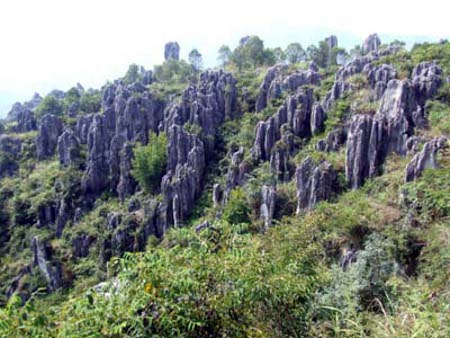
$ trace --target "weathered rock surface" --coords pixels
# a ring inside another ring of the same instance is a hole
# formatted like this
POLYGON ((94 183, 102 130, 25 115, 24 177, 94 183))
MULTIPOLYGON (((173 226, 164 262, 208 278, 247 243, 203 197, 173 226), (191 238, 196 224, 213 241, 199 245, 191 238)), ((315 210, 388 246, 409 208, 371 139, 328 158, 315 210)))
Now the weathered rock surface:
MULTIPOLYGON (((130 156, 121 156, 126 143, 140 142, 144 144, 148 142, 149 131, 158 132, 159 126, 163 118, 163 106, 148 93, 132 94, 137 92, 132 92, 119 82, 105 88, 103 97, 102 106, 105 111, 101 114, 95 114, 91 117, 78 117, 76 132, 83 144, 87 140, 88 150, 88 158, 85 172, 82 183, 83 188, 86 194, 95 197, 103 191, 108 189, 116 193, 122 177, 122 183, 119 190, 122 199, 134 189, 129 171, 131 169, 130 156)), ((124 153, 130 155, 129 150, 124 153)))
POLYGON ((363 43, 362 48, 362 53, 365 54, 371 53, 373 52, 377 53, 381 44, 381 41, 377 34, 372 34, 367 37, 363 43))
POLYGON ((307 85, 320 85, 320 74, 313 67, 306 70, 298 70, 288 75, 283 75, 284 70, 286 69, 286 65, 276 65, 269 69, 261 85, 260 90, 256 104, 256 111, 259 112, 268 106, 274 100, 280 98, 283 92, 292 93, 302 86, 307 85))
POLYGON ((60 164, 65 167, 79 164, 80 156, 80 143, 78 139, 75 135, 73 131, 67 128, 61 135, 58 139, 57 146, 58 153, 60 164))
POLYGON ((332 195, 337 175, 331 164, 325 161, 316 165, 311 157, 307 157, 298 167, 296 171, 297 193, 298 202, 297 209, 297 213, 300 213, 304 211, 311 210, 314 206, 316 204, 321 201, 328 200, 332 195))
POLYGON ((275 188, 270 186, 264 185, 261 190, 262 202, 260 209, 260 216, 264 223, 264 227, 266 230, 271 226, 275 211, 276 199, 276 193, 275 188))
POLYGON ((431 98, 436 95, 439 89, 443 82, 443 72, 442 68, 438 66, 435 62, 431 61, 432 62, 423 62, 417 65, 414 69, 412 75, 412 84, 414 88, 414 92, 416 101, 420 106, 424 106, 426 100, 431 98))
POLYGON ((326 114, 320 103, 316 102, 313 106, 312 110, 311 121, 311 131, 313 135, 315 135, 319 134, 324 131, 325 126, 326 114))
POLYGON ((338 47, 338 40, 337 36, 333 35, 329 36, 330 37, 325 38, 325 42, 326 42, 330 50, 334 48, 338 47))
POLYGON ((168 151, 167 172, 161 183, 161 190, 163 197, 163 201, 159 203, 155 201, 148 203, 145 208, 146 233, 153 234, 159 237, 171 226, 181 226, 190 214, 203 186, 204 175, 207 163, 209 159, 208 153, 212 153, 215 148, 215 133, 220 124, 228 118, 232 118, 236 110, 236 81, 231 74, 220 71, 209 71, 200 74, 200 83, 196 86, 192 85, 187 88, 183 94, 181 102, 170 105, 165 111, 164 126, 168 139, 167 153, 168 151), (200 127, 202 136, 189 133, 183 128, 187 123, 200 127), (203 140, 207 141, 206 145, 203 140))
POLYGON ((228 168, 225 179, 225 187, 223 197, 225 204, 228 200, 229 196, 231 192, 235 187, 243 185, 245 181, 245 175, 247 172, 244 162, 244 148, 240 147, 237 151, 233 152, 231 156, 231 162, 228 168))
POLYGON ((415 180, 421 176, 422 172, 426 169, 434 169, 438 168, 437 158, 437 153, 448 146, 448 139, 442 136, 433 139, 425 144, 421 152, 415 155, 414 157, 408 165, 406 169, 405 176, 405 182, 410 182, 415 180))
POLYGON ((174 60, 178 61, 179 59, 180 48, 178 43, 176 42, 169 42, 165 44, 164 56, 165 60, 174 60))
POLYGON ((36 151, 38 160, 44 160, 49 158, 53 156, 57 147, 58 139, 63 131, 63 124, 60 118, 56 116, 52 115, 45 115, 42 119, 39 128, 38 136, 36 138, 36 151))
POLYGON ((24 133, 32 131, 37 130, 37 122, 34 114, 31 110, 27 109, 23 109, 25 110, 18 112, 17 117, 17 125, 14 129, 15 132, 20 133, 24 133))
POLYGON ((50 247, 49 247, 37 237, 33 237, 31 242, 31 246, 34 257, 34 265, 39 267, 39 268, 46 279, 48 284, 48 288, 53 291, 59 289, 62 285, 62 272, 60 264, 56 262, 52 261, 52 253, 50 247))
POLYGON ((316 150, 321 151, 329 152, 338 151, 345 144, 347 139, 348 127, 347 125, 340 125, 342 126, 337 126, 331 131, 327 135, 326 139, 319 140, 316 145, 316 150))
POLYGON ((266 161, 270 159, 272 149, 277 141, 281 138, 281 127, 286 123, 292 131, 293 135, 302 138, 308 138, 312 136, 311 125, 311 113, 314 102, 313 89, 309 88, 300 88, 297 93, 287 98, 285 104, 280 107, 277 113, 266 121, 257 123, 255 140, 251 151, 252 157, 256 160, 266 161))
POLYGON ((372 117, 365 115, 357 115, 352 118, 350 125, 347 142, 346 157, 346 177, 350 187, 355 189, 361 186, 369 175, 369 171, 370 167, 369 162, 369 148, 372 125, 372 117))
POLYGON ((42 97, 37 93, 35 93, 32 98, 28 101, 23 103, 23 104, 19 102, 14 103, 11 109, 8 113, 6 119, 7 123, 8 122, 18 121, 18 117, 21 112, 22 114, 25 110, 29 110, 33 111, 38 107, 42 100, 42 97))
POLYGON ((90 247, 95 240, 92 236, 84 234, 79 235, 73 239, 72 243, 73 251, 73 256, 77 258, 87 257, 89 255, 90 247))

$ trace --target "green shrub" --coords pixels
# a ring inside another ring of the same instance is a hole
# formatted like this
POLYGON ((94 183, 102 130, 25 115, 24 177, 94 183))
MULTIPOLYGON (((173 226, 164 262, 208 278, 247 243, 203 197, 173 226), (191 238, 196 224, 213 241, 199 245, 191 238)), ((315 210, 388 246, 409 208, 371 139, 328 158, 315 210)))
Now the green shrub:
POLYGON ((427 107, 428 117, 431 127, 439 132, 444 134, 450 137, 450 106, 438 101, 427 101, 427 107))
POLYGON ((43 116, 47 114, 51 114, 59 116, 63 114, 64 110, 64 105, 62 101, 58 99, 51 95, 47 95, 42 101, 36 110, 38 116, 43 116))
POLYGON ((167 138, 164 132, 157 135, 151 132, 149 135, 149 141, 147 145, 139 145, 135 147, 134 152, 135 157, 133 161, 133 167, 132 174, 141 187, 145 192, 153 194, 157 192, 160 182, 165 170, 167 158, 166 148, 167 144, 167 138))
POLYGON ((222 218, 229 223, 232 224, 248 223, 250 220, 250 207, 248 206, 248 202, 245 193, 243 189, 239 187, 231 191, 230 197, 224 209, 223 213, 222 218))

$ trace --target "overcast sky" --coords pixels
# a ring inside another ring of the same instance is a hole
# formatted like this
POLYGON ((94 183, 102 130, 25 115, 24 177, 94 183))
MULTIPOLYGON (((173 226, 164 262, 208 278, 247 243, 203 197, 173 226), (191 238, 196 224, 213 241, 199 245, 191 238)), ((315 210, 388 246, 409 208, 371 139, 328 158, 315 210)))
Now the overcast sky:
POLYGON ((180 43, 182 58, 193 48, 198 48, 203 55, 207 65, 215 66, 218 48, 224 43, 234 47, 241 36, 258 34, 268 47, 285 46, 291 42, 299 42, 306 46, 333 33, 338 35, 340 45, 347 48, 359 43, 370 33, 378 32, 384 41, 399 38, 410 43, 450 37, 449 5, 443 0, 412 1, 380 0, 375 1, 353 0, 326 1, 322 0, 250 0, 184 0, 0 0, 0 116, 5 114, 13 102, 28 100, 35 91, 43 95, 55 88, 66 90, 78 82, 87 87, 99 87, 107 80, 111 80, 124 74, 129 64, 136 63, 149 68, 163 61, 163 47, 165 42, 175 40, 180 43))

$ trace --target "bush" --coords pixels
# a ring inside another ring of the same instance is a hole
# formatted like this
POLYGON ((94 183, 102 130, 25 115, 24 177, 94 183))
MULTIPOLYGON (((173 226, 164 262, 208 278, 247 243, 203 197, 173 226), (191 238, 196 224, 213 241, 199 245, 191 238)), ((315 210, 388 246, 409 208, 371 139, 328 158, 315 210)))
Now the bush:
POLYGON ((183 60, 178 61, 171 59, 166 61, 162 65, 154 66, 154 75, 158 82, 181 82, 185 83, 189 81, 189 80, 193 74, 193 70, 191 66, 183 60))
POLYGON ((427 101, 427 108, 429 121, 432 128, 450 137, 450 106, 444 104, 438 101, 427 101))
POLYGON ((231 192, 230 197, 224 209, 222 218, 226 221, 231 224, 235 224, 246 223, 250 222, 250 207, 248 206, 248 202, 245 193, 243 189, 239 187, 235 189, 231 192))
POLYGON ((133 167, 132 174, 141 187, 145 192, 154 194, 159 189, 160 181, 164 173, 167 159, 166 147, 167 145, 167 138, 164 132, 157 135, 151 132, 149 136, 149 141, 147 145, 138 145, 134 150, 135 157, 133 161, 133 167))
POLYGON ((63 102, 51 95, 49 95, 45 97, 37 108, 37 112, 38 116, 43 116, 47 114, 51 114, 59 116, 63 114, 64 110, 64 106, 63 102))
POLYGON ((83 94, 80 99, 80 110, 88 114, 93 113, 99 112, 101 107, 101 96, 99 91, 95 91, 95 92, 83 94))

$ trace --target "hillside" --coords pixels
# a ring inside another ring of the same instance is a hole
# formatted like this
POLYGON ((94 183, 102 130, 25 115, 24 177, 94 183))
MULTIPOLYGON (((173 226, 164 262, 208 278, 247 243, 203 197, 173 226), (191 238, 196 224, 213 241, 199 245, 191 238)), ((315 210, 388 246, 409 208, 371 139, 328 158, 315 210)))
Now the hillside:
POLYGON ((450 42, 416 44, 410 51, 399 40, 383 45, 376 33, 350 51, 340 48, 334 35, 305 50, 298 42, 283 48, 268 49, 258 36, 244 37, 233 51, 225 45, 218 51, 222 69, 203 69, 201 52, 193 49, 187 61, 179 59, 180 47, 176 42, 166 43, 164 63, 149 70, 133 64, 123 77, 98 89, 85 89, 79 84, 66 92, 55 90, 43 97, 36 93, 29 102, 15 104, 0 127, 0 337, 448 337, 450 317, 450 42))

